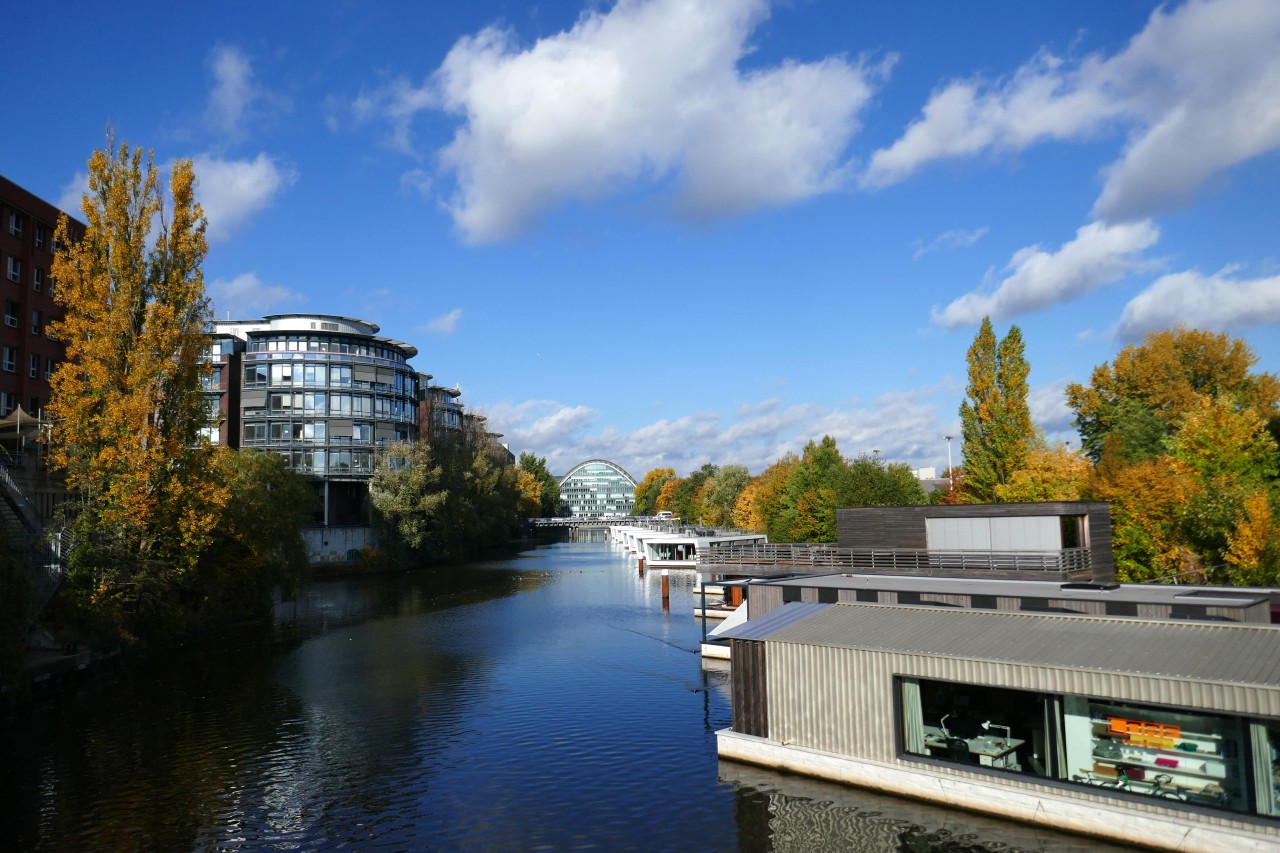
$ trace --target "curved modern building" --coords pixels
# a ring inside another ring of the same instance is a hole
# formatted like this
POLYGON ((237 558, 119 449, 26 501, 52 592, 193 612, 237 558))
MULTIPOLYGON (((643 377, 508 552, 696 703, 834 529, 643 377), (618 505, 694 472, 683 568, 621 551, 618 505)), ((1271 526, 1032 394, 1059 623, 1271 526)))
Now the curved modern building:
POLYGON ((380 326, 363 320, 325 314, 280 314, 253 321, 215 321, 211 354, 218 371, 208 389, 217 395, 217 439, 233 447, 257 448, 284 455, 292 469, 314 479, 324 509, 316 520, 326 525, 367 524, 367 482, 373 473, 375 450, 394 441, 413 441, 418 431, 418 375, 408 362, 418 353, 414 346, 377 335, 380 326))
POLYGON ((573 517, 595 517, 611 515, 629 515, 634 506, 636 482, 633 477, 617 464, 603 459, 592 459, 579 464, 560 480, 560 492, 562 501, 573 517))

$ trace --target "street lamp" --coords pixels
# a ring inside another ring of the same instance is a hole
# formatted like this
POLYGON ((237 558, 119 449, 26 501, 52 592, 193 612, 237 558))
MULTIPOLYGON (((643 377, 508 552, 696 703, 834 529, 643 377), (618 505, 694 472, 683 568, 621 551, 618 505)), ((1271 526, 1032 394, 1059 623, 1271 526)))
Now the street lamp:
POLYGON ((951 443, 954 436, 950 435, 945 435, 944 438, 947 442, 948 462, 948 472, 951 488, 954 489, 954 472, 952 464, 951 443))

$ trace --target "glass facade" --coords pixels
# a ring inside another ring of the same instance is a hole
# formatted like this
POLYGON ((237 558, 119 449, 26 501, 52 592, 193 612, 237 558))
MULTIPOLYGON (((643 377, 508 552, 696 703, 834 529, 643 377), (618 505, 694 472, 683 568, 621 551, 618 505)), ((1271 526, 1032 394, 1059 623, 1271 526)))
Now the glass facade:
POLYGON ((242 341, 238 369, 230 379, 239 384, 239 446, 280 453, 295 471, 328 479, 362 479, 372 475, 375 450, 394 441, 409 441, 417 436, 418 375, 407 363, 417 350, 407 345, 375 336, 376 324, 326 315, 282 315, 255 322, 226 321, 217 323, 218 331, 242 341))
POLYGON ((1280 722, 1209 713, 1201 710, 1147 706, 1082 696, 1046 694, 1013 689, 900 677, 902 748, 907 753, 964 765, 1068 782, 1120 796, 1154 797, 1170 804, 1182 804, 1271 817, 1280 816, 1280 722))
POLYGON ((574 517, 597 517, 613 515, 628 515, 634 506, 636 481, 618 465, 604 460, 591 460, 577 466, 560 481, 560 492, 562 501, 574 517))

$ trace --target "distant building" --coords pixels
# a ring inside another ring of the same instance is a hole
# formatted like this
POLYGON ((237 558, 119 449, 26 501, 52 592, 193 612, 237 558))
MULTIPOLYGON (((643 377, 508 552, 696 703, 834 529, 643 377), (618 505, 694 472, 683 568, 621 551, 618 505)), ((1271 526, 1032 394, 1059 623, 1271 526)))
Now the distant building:
POLYGON ((606 460, 592 459, 575 466, 560 482, 560 494, 563 503, 573 517, 597 517, 613 515, 628 515, 634 507, 636 482, 633 477, 617 464, 606 460))
MULTIPOLYGON (((65 358, 65 346, 47 336, 49 322, 63 317, 62 310, 53 300, 55 285, 50 275, 53 259, 55 230, 60 211, 54 206, 0 176, 0 270, 4 275, 3 323, 0 327, 0 417, 8 416, 20 407, 33 417, 40 414, 50 395, 49 380, 56 365, 65 358)), ((73 241, 83 238, 85 225, 70 218, 69 231, 73 241)))
POLYGON ((368 481, 373 474, 375 451, 394 441, 409 441, 418 437, 419 375, 408 363, 418 351, 406 343, 378 336, 379 326, 367 321, 325 314, 280 314, 257 320, 216 321, 210 352, 216 371, 206 387, 211 412, 218 421, 208 429, 209 439, 237 448, 255 448, 283 455, 292 469, 308 477, 315 486, 320 505, 314 521, 326 527, 369 524, 368 481))

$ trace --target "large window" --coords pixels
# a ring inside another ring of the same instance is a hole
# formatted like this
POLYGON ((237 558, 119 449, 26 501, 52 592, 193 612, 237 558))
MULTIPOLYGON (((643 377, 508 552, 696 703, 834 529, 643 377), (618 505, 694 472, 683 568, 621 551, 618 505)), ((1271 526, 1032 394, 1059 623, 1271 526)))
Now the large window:
POLYGON ((902 750, 907 754, 1035 777, 1064 780, 1110 793, 1159 798, 1168 802, 1280 817, 1280 721, 1257 721, 1184 709, 1162 708, 1088 698, 905 677, 899 679, 901 695, 902 750))

